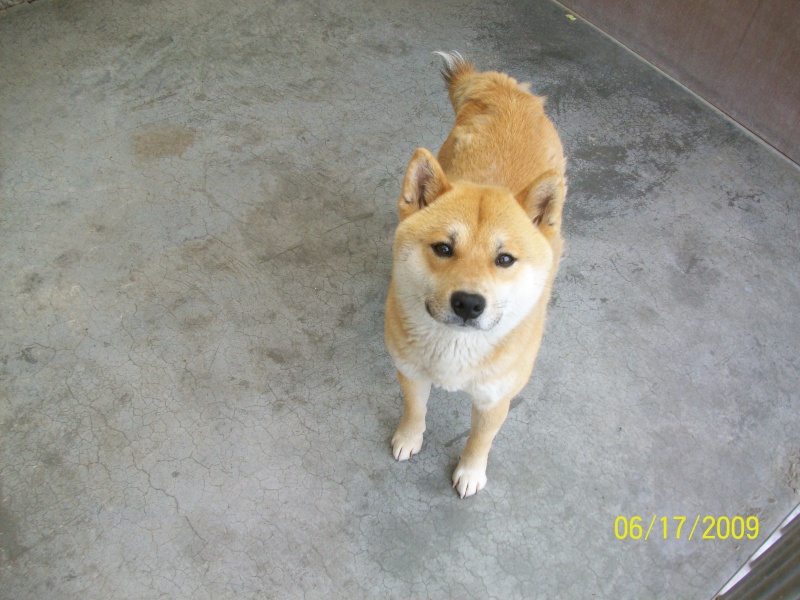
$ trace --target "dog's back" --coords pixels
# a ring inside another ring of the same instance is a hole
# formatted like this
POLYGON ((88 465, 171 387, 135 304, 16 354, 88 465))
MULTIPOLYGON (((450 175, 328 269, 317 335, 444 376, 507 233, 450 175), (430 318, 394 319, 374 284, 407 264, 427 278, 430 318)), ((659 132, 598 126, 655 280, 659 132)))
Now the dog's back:
MULTIPOLYGON (((457 52, 437 52, 445 61, 442 74, 456 115, 454 127, 438 153, 439 162, 450 180, 462 179, 481 184, 507 187, 514 193, 518 193, 546 171, 554 171, 563 178, 566 164, 560 139, 554 127, 544 112, 544 98, 532 94, 528 84, 522 84, 506 74, 491 71, 480 72, 457 52)), ((560 230, 560 212, 557 219, 560 230)))

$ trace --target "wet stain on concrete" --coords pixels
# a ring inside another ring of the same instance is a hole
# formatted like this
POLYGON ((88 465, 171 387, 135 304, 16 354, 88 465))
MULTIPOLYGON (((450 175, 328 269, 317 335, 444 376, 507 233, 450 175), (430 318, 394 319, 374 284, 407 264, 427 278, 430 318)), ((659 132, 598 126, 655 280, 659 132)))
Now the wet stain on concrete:
POLYGON ((41 286, 44 281, 43 277, 38 273, 31 273, 24 278, 21 287, 21 292, 27 294, 31 293, 41 286))
POLYGON ((0 567, 6 564, 11 563, 27 552, 28 548, 23 545, 19 540, 19 523, 8 510, 6 504, 3 499, 2 488, 2 483, 0 483, 0 567))
POLYGON ((32 347, 28 347, 19 353, 19 358, 30 364, 34 364, 38 363, 38 359, 34 355, 32 347))
POLYGON ((53 265, 61 269, 69 267, 80 261, 82 255, 78 250, 71 249, 61 254, 53 260, 53 265))
POLYGON ((133 148, 135 156, 142 160, 150 160, 176 156, 180 158, 193 144, 196 137, 196 131, 190 128, 178 125, 161 127, 138 132, 133 135, 133 148))

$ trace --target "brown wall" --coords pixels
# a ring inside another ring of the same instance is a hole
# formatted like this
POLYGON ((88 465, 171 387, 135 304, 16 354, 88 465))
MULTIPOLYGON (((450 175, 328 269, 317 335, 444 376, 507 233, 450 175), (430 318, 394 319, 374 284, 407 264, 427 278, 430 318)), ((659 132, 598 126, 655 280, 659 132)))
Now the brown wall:
POLYGON ((800 163, 800 0, 561 0, 569 8, 669 74, 795 161, 800 163))

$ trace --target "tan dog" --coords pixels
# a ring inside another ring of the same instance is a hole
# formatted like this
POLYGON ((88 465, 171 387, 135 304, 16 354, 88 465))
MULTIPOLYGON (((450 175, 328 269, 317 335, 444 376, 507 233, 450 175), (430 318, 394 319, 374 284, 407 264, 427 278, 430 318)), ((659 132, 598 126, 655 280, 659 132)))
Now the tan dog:
POLYGON ((386 305, 385 337, 388 350, 395 362, 404 399, 403 416, 391 442, 396 460, 406 460, 421 450, 431 383, 448 390, 463 390, 472 397, 472 424, 467 444, 451 479, 461 498, 475 494, 485 486, 488 455, 493 440, 507 416, 511 400, 529 381, 542 336, 545 312, 562 249, 561 218, 566 191, 565 160, 559 136, 543 111, 543 98, 532 95, 527 85, 497 71, 480 73, 458 53, 439 53, 445 61, 443 74, 456 115, 455 123, 437 158, 424 148, 416 149, 407 168, 399 201, 400 222, 395 235, 392 277, 386 305))

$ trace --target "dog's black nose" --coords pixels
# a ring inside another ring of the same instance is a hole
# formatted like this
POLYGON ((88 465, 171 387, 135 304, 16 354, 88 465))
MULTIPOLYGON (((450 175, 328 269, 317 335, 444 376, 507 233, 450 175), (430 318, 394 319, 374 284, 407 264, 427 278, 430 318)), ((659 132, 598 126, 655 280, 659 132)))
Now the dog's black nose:
POLYGON ((480 316, 484 310, 486 305, 486 299, 481 295, 459 291, 452 294, 451 299, 451 306, 456 315, 466 320, 476 318, 480 316))

